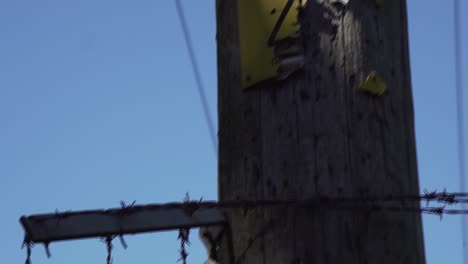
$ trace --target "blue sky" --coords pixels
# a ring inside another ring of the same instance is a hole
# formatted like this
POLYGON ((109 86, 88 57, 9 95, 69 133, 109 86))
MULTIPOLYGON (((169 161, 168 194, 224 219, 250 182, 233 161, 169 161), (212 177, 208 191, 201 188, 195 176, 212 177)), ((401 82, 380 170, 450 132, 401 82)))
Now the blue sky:
MULTIPOLYGON (((217 166, 195 85, 173 0, 148 1, 94 0, 69 1, 65 0, 0 0, 0 186, 0 199, 4 204, 0 221, 2 236, 0 244, 3 263, 22 263, 26 253, 20 249, 23 232, 18 220, 21 215, 70 210, 118 207, 120 201, 143 203, 181 201, 187 191, 194 198, 217 199, 217 166)), ((408 0, 413 89, 415 106, 418 161, 421 189, 458 191, 457 155, 454 74, 452 1, 425 0, 408 0)), ((214 0, 192 1, 183 2, 208 96, 211 112, 216 118, 216 60, 214 0)), ((175 263, 178 258, 177 232, 166 232, 126 237, 129 248, 125 251, 115 242, 114 263, 131 263, 142 262, 175 263)), ((424 226, 427 263, 461 263, 460 216, 446 216, 441 222, 438 217, 424 216, 424 226)), ((96 239, 51 244, 52 258, 47 260, 41 246, 33 248, 33 263, 104 263, 106 254, 105 245, 96 239)), ((190 263, 203 263, 206 254, 193 233, 189 259, 190 263)), ((463 27, 463 43, 468 44, 468 27, 463 27)), ((464 49, 463 62, 468 70, 468 50, 464 49)), ((463 14, 468 14, 468 4, 463 2, 463 14)), ((464 71, 465 89, 468 78, 464 71)), ((462 24, 468 24, 466 17, 462 24)))

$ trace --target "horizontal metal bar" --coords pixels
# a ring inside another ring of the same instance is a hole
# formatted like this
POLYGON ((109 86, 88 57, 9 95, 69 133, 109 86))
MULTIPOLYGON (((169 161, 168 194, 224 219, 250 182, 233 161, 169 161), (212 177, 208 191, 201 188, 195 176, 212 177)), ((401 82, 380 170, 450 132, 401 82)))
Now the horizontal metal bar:
POLYGON ((186 227, 196 227, 210 225, 221 225, 227 223, 224 214, 220 209, 214 208, 199 207, 194 203, 190 203, 188 207, 187 204, 172 204, 169 206, 136 206, 127 208, 103 210, 58 213, 26 216, 21 217, 20 221, 26 232, 27 237, 31 242, 38 243, 44 243, 65 240, 98 237, 106 237, 116 235, 135 234, 139 233, 178 229, 186 227))

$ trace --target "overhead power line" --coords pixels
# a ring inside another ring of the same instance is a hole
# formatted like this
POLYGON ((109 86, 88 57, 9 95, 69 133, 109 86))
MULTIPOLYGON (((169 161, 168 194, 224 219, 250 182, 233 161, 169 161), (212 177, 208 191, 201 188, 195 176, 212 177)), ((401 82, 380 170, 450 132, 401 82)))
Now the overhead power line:
MULTIPOLYGON (((465 161, 464 118, 464 100, 463 96, 462 73, 461 29, 460 18, 461 20, 461 7, 460 0, 454 0, 454 29, 455 75, 456 102, 457 122, 458 155, 459 173, 459 181, 461 192, 466 192, 465 166, 465 161)), ((462 232, 463 264, 468 264, 468 247, 467 243, 468 235, 467 230, 468 220, 466 216, 462 214, 462 226, 461 224, 462 232)), ((466 210, 466 205, 462 204, 462 209, 466 210)))
POLYGON ((179 19, 182 29, 186 45, 189 55, 191 64, 195 77, 198 92, 202 106, 205 118, 206 123, 208 127, 213 147, 216 155, 218 150, 217 143, 217 139, 216 132, 213 121, 210 114, 208 102, 202 80, 195 54, 193 46, 188 27, 186 21, 184 12, 180 0, 176 0, 176 7, 179 19))

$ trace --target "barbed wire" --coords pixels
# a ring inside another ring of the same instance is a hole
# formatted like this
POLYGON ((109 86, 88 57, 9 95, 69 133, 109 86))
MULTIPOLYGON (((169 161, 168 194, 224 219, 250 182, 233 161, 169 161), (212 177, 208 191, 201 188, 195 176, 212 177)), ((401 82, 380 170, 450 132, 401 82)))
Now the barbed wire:
MULTIPOLYGON (((180 247, 179 251, 180 257, 177 262, 182 261, 183 264, 186 264, 187 262, 188 253, 186 249, 186 245, 190 245, 189 237, 190 233, 190 227, 184 227, 179 229, 179 232, 177 240, 180 240, 180 247)), ((192 202, 190 202, 189 194, 187 192, 184 198, 184 210, 188 215, 192 216, 196 209, 194 211, 192 207, 188 205, 192 202)))
MULTIPOLYGON (((127 206, 122 200, 120 209, 108 209, 103 213, 123 216, 146 210, 183 208, 186 214, 192 216, 199 208, 238 209, 255 209, 268 207, 313 208, 329 210, 347 211, 356 212, 361 211, 368 214, 370 211, 420 213, 440 216, 441 220, 443 215, 468 215, 468 209, 451 209, 445 208, 459 203, 463 204, 468 203, 468 193, 462 192, 448 192, 445 190, 441 192, 424 190, 424 193, 419 195, 398 195, 347 197, 331 197, 318 195, 312 198, 300 200, 295 199, 277 200, 242 200, 220 201, 202 201, 202 199, 196 201, 190 200, 188 193, 185 196, 183 202, 176 202, 161 204, 135 205, 135 201, 127 206), (428 206, 432 202, 443 205, 437 206, 428 206), (426 202, 426 206, 421 206, 417 202, 426 202)), ((185 246, 190 245, 189 237, 191 226, 187 226, 179 228, 178 240, 180 240, 179 259, 183 264, 187 263, 188 253, 185 246)), ((107 253, 106 264, 112 264, 112 239, 119 237, 123 247, 126 249, 127 245, 124 240, 122 232, 111 236, 108 236, 102 239, 106 244, 107 248, 107 253)), ((25 264, 31 264, 31 250, 33 243, 26 233, 22 248, 26 246, 27 254, 25 264)), ((67 211, 63 213, 56 212, 56 217, 59 219, 83 213, 67 211)), ((271 229, 271 225, 265 225, 256 237, 261 237, 271 229)), ((247 251, 253 244, 256 239, 250 241, 241 255, 240 259, 244 258, 247 251)), ((45 243, 47 255, 50 255, 48 248, 49 243, 45 243)))
POLYGON ((27 247, 26 248, 26 257, 25 264, 31 264, 31 258, 32 250, 31 250, 34 245, 27 234, 26 234, 21 248, 27 247))
MULTIPOLYGON (((445 209, 446 206, 461 203, 468 203, 468 193, 452 192, 445 191, 441 192, 434 191, 430 192, 425 189, 424 194, 418 195, 392 195, 380 196, 340 197, 316 196, 312 198, 300 200, 295 199, 277 200, 246 200, 216 201, 189 201, 187 197, 183 203, 176 202, 161 204, 135 205, 126 209, 126 213, 134 213, 142 210, 155 209, 170 209, 183 207, 188 214, 190 215, 201 207, 206 208, 232 209, 239 208, 245 209, 263 207, 282 207, 286 206, 299 207, 324 207, 342 209, 368 209, 412 212, 433 214, 436 212, 439 214, 468 214, 468 210, 452 209, 445 209), (426 207, 414 206, 410 206, 402 204, 406 202, 416 202, 418 201, 426 201, 426 207), (432 202, 442 203, 443 205, 439 207, 427 207, 432 202), (384 203, 397 202, 402 203, 400 206, 389 206, 384 203)), ((119 209, 109 209, 105 212, 112 213, 119 209)), ((72 212, 66 214, 76 214, 72 212)))
MULTIPOLYGON (((409 207, 404 204, 397 208, 387 206, 381 209, 411 211, 423 213, 428 213, 432 212, 434 207, 427 207, 432 202, 442 203, 441 212, 449 214, 468 214, 467 210, 450 209, 445 209, 445 206, 461 203, 468 203, 468 192, 448 192, 445 190, 441 192, 424 190, 424 193, 419 195, 393 195, 375 196, 369 195, 354 197, 336 197, 317 195, 308 199, 287 199, 245 200, 239 199, 235 200, 221 201, 198 200, 196 201, 190 200, 187 193, 183 202, 174 202, 159 204, 136 205, 133 203, 128 206, 121 202, 121 208, 115 208, 104 210, 105 214, 127 215, 144 210, 161 209, 168 209, 183 208, 188 215, 192 215, 195 211, 202 207, 207 208, 232 209, 239 208, 245 209, 263 207, 280 207, 284 206, 303 207, 327 207, 332 208, 336 206, 340 207, 344 205, 351 206, 358 208, 362 206, 366 207, 370 204, 374 206, 381 205, 382 208, 384 203, 393 203, 398 202, 402 203, 409 202, 426 201, 426 207, 422 207, 417 206, 409 207)), ((63 213, 56 212, 56 218, 70 217, 75 215, 79 215, 83 212, 75 212, 67 211, 63 213)), ((103 213, 102 209, 93 211, 88 211, 88 213, 103 213)), ((44 218, 34 219, 39 222, 46 220, 44 218)))
POLYGON ((106 264, 112 264, 112 252, 113 248, 112 241, 115 237, 116 236, 109 236, 105 238, 100 239, 106 244, 107 255, 106 260, 106 264))
POLYGON ((45 244, 44 242, 44 246, 47 258, 50 258, 51 257, 51 253, 49 248, 50 242, 46 242, 45 244))
POLYGON ((178 241, 179 239, 180 241, 180 250, 179 248, 180 257, 177 262, 182 261, 183 264, 186 264, 187 262, 188 253, 186 249, 186 245, 190 245, 189 237, 190 231, 189 227, 179 229, 178 241))

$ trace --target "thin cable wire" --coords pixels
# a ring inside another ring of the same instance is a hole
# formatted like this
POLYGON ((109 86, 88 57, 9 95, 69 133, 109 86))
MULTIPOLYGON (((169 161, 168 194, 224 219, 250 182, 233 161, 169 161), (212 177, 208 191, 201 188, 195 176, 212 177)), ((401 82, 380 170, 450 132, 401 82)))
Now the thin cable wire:
POLYGON ((176 7, 179 19, 182 29, 187 48, 189 55, 192 67, 195 77, 200 98, 204 113, 205 118, 209 131, 215 154, 217 154, 218 150, 217 142, 217 138, 213 122, 210 113, 207 99, 205 91, 199 70, 198 64, 196 58, 188 28, 186 21, 185 16, 180 0, 176 0, 176 7))
MULTIPOLYGON (((461 17, 460 0, 454 0, 454 31, 455 69, 456 106, 457 118, 458 157, 459 171, 459 181, 461 192, 466 192, 465 167, 465 156, 464 123, 464 105, 462 83, 462 69, 461 32, 461 26, 460 19, 461 17)), ((468 218, 464 215, 462 215, 462 237, 463 259, 463 264, 468 264, 468 254, 467 241, 468 237, 467 230, 468 218)), ((467 209, 466 205, 462 203, 462 209, 465 210, 467 209)))

